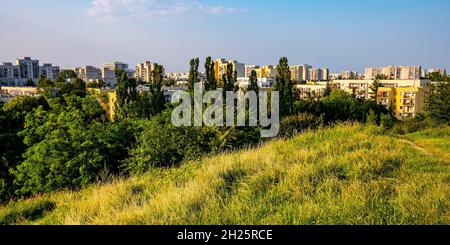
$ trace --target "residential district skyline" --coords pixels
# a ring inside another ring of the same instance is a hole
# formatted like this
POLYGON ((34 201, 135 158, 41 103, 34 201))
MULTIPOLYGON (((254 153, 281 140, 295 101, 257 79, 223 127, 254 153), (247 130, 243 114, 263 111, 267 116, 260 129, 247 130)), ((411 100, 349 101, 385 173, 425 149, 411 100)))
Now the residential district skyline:
POLYGON ((450 2, 445 0, 417 1, 398 0, 394 1, 381 0, 357 1, 348 0, 338 1, 325 0, 317 1, 264 1, 250 0, 246 1, 190 0, 102 0, 56 1, 52 0, 32 1, 19 0, 13 1, 0 0, 0 24, 3 34, 0 40, 0 61, 13 61, 19 57, 29 56, 67 68, 89 65, 97 66, 117 60, 134 65, 146 60, 163 64, 168 72, 186 72, 190 58, 211 56, 217 58, 236 59, 243 63, 257 65, 276 64, 280 57, 286 56, 291 64, 310 64, 316 67, 326 66, 333 72, 352 70, 363 72, 366 67, 382 67, 390 65, 421 65, 428 68, 439 67, 450 69, 450 32, 446 31, 450 25, 450 16, 446 13, 450 7, 450 2))

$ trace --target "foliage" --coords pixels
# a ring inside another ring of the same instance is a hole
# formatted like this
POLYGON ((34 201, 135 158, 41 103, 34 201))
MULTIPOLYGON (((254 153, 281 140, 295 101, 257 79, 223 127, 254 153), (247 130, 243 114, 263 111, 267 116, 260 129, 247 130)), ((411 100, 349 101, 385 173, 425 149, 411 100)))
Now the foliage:
POLYGON ((66 188, 71 189, 86 185, 95 181, 101 168, 105 166, 113 170, 118 170, 119 160, 127 156, 124 151, 128 145, 126 129, 119 124, 105 127, 106 116, 95 98, 88 96, 84 98, 73 96, 64 97, 66 106, 62 107, 55 107, 48 111, 41 106, 26 116, 25 128, 20 134, 24 139, 25 144, 29 147, 24 154, 24 161, 12 171, 15 177, 14 182, 17 188, 16 193, 20 195, 25 195, 46 192, 51 192, 66 188), (124 154, 123 157, 117 154, 124 154))
POLYGON ((258 148, 223 154, 188 163, 176 168, 162 168, 154 169, 142 175, 116 179, 110 183, 94 185, 76 192, 64 191, 29 200, 21 200, 0 208, 0 217, 13 213, 21 214, 20 210, 42 200, 56 203, 55 208, 36 219, 20 215, 9 224, 110 224, 145 225, 167 224, 178 225, 225 225, 242 224, 307 225, 344 224, 348 225, 425 224, 450 224, 450 213, 449 158, 444 158, 449 146, 448 137, 450 128, 446 127, 416 133, 403 139, 393 136, 379 134, 374 126, 348 125, 337 125, 337 127, 308 132, 288 140, 283 139, 272 141, 258 148), (418 148, 414 144, 420 144, 424 149, 418 148))
POLYGON ((292 137, 298 134, 306 131, 311 129, 315 129, 323 125, 323 121, 322 117, 317 117, 313 115, 306 113, 300 113, 283 118, 280 124, 281 124, 279 136, 282 137, 292 137))
POLYGON ((446 82, 438 82, 435 84, 430 85, 430 92, 427 96, 427 111, 430 117, 434 119, 436 122, 445 124, 450 125, 450 81, 446 82))
POLYGON ((278 74, 277 72, 276 82, 274 86, 274 90, 279 92, 280 104, 280 117, 282 118, 292 114, 294 110, 294 99, 295 101, 294 92, 294 85, 291 79, 290 66, 289 68, 288 59, 285 57, 281 58, 277 67, 278 74))
POLYGON ((195 84, 200 82, 199 77, 199 70, 198 72, 199 66, 199 58, 192 58, 190 62, 190 67, 188 81, 188 89, 190 93, 193 93, 194 91, 194 86, 195 84))
POLYGON ((209 91, 214 90, 217 88, 217 82, 215 76, 215 67, 211 57, 209 55, 206 59, 205 64, 205 74, 206 78, 205 83, 205 91, 209 91))

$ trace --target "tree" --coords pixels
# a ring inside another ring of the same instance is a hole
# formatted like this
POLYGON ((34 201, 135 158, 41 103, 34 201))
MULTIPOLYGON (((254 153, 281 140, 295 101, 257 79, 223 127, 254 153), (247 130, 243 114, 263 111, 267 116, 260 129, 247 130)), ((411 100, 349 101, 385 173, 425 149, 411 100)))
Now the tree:
POLYGON ((235 91, 236 89, 235 85, 237 81, 237 73, 234 68, 233 64, 229 63, 228 62, 226 72, 222 77, 223 88, 224 92, 229 91, 235 91))
POLYGON ((380 81, 381 80, 386 80, 387 78, 387 76, 386 75, 378 74, 375 79, 371 86, 370 87, 371 92, 374 94, 374 99, 378 104, 378 93, 379 89, 382 85, 380 81))
POLYGON ((24 143, 29 147, 23 155, 24 161, 12 171, 15 178, 14 183, 18 188, 16 192, 19 195, 25 195, 59 190, 65 188, 75 188, 86 185, 96 180, 99 172, 106 164, 109 169, 117 169, 118 161, 110 157, 118 150, 111 140, 111 134, 105 126, 106 117, 105 113, 95 98, 90 96, 82 98, 75 95, 66 95, 62 106, 46 111, 41 105, 26 116, 24 129, 19 135, 24 137, 24 143))
POLYGON ((193 93, 194 91, 194 84, 199 83, 199 74, 198 70, 199 66, 199 58, 195 58, 190 60, 190 68, 188 82, 188 88, 190 93, 193 93))
POLYGON ((34 87, 35 85, 34 81, 31 79, 27 79, 26 84, 25 82, 24 86, 29 87, 34 87))
POLYGON ((47 90, 53 87, 54 87, 54 83, 50 80, 46 78, 46 77, 42 75, 39 79, 37 83, 37 87, 44 90, 47 90))
POLYGON ((450 97, 450 82, 438 82, 435 84, 430 85, 430 91, 427 96, 427 100, 428 102, 426 106, 428 114, 437 122, 442 123, 450 124, 450 103, 449 105, 450 97))
POLYGON ((248 92, 249 91, 253 91, 257 93, 258 93, 259 89, 258 81, 257 78, 257 74, 255 70, 252 70, 251 73, 249 80, 248 92))
POLYGON ((132 78, 128 78, 126 72, 122 70, 115 71, 118 78, 118 82, 116 90, 116 104, 115 108, 116 112, 116 119, 125 119, 130 115, 136 112, 134 107, 136 106, 135 104, 138 100, 137 83, 136 79, 132 78))
POLYGON ((155 115, 160 113, 164 110, 165 100, 164 93, 162 90, 163 77, 163 73, 164 69, 162 65, 156 64, 155 63, 155 67, 152 73, 152 82, 150 86, 151 104, 152 111, 152 115, 155 115))
POLYGON ((214 62, 213 62, 211 57, 209 55, 206 59, 205 64, 205 73, 206 77, 205 86, 205 91, 215 90, 217 87, 217 82, 215 78, 215 71, 214 62))
POLYGON ((280 116, 283 117, 292 114, 294 110, 294 106, 293 108, 295 98, 294 97, 294 87, 293 83, 291 79, 291 75, 287 57, 281 58, 277 67, 278 74, 276 75, 275 91, 279 91, 280 105, 280 116))

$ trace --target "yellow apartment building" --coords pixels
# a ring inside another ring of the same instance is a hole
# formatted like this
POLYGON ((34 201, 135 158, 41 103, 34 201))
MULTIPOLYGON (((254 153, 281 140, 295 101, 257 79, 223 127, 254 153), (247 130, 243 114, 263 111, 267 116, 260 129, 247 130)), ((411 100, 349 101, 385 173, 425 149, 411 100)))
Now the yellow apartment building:
POLYGON ((429 89, 426 87, 379 87, 377 97, 377 102, 389 108, 392 108, 395 114, 398 119, 409 118, 413 118, 417 116, 417 114, 425 112, 425 98, 427 93, 429 89))
POLYGON ((237 72, 237 77, 245 77, 245 65, 234 60, 232 61, 228 61, 224 59, 218 59, 214 61, 215 77, 216 80, 221 80, 224 74, 225 75, 226 73, 228 64, 231 64, 233 67, 233 71, 237 72))
POLYGON ((96 96, 101 106, 105 111, 111 121, 114 121, 115 116, 116 106, 115 108, 117 98, 115 89, 105 89, 91 88, 87 90, 90 94, 96 96))

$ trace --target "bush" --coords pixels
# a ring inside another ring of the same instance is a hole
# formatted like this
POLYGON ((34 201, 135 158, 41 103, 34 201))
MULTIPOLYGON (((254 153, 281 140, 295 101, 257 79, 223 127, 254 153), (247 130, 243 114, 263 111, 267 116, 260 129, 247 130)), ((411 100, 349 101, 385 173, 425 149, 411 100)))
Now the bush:
POLYGON ((415 118, 402 120, 397 123, 392 127, 392 131, 397 134, 406 134, 429 128, 438 127, 438 123, 432 119, 432 118, 421 115, 419 115, 415 118))
POLYGON ((124 168, 127 172, 134 173, 141 173, 146 171, 153 167, 168 167, 180 164, 184 159, 189 160, 196 159, 203 154, 211 151, 211 147, 210 143, 214 135, 212 135, 202 127, 177 127, 173 126, 170 120, 171 116, 171 110, 166 110, 160 115, 155 116, 149 121, 143 121, 145 129, 139 137, 138 136, 136 147, 131 150, 131 158, 125 161, 124 168))
POLYGON ((296 115, 288 116, 282 119, 281 124, 280 132, 279 136, 282 137, 290 137, 294 136, 298 133, 300 133, 309 129, 314 129, 322 125, 323 123, 323 118, 321 117, 317 117, 311 114, 306 113, 302 113, 296 115))

